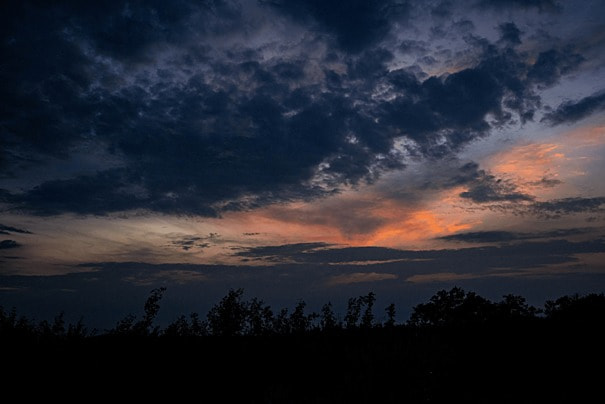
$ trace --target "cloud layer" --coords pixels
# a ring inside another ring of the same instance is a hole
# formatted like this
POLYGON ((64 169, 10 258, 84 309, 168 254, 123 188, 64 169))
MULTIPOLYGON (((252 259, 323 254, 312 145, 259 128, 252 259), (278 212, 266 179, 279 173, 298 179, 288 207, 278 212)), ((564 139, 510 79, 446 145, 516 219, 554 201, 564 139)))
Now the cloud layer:
MULTIPOLYGON (((2 98, 4 102, 0 170, 14 185, 1 193, 5 208, 44 216, 64 213, 97 214, 134 210, 207 216, 284 201, 306 200, 333 194, 344 187, 375 181, 382 174, 405 167, 410 158, 444 159, 453 156, 474 140, 487 137, 493 129, 517 121, 529 121, 541 107, 539 90, 553 85, 580 66, 584 58, 571 47, 554 46, 534 53, 534 61, 518 49, 522 31, 512 22, 499 24, 500 38, 494 42, 468 33, 464 39, 476 57, 472 63, 449 73, 429 74, 418 65, 400 67, 402 58, 402 27, 417 9, 405 2, 257 2, 153 3, 145 7, 117 1, 104 6, 63 4, 14 4, 5 7, 2 49, 2 98), (30 188, 19 184, 56 159, 67 161, 65 171, 30 188), (96 168, 85 173, 69 160, 93 150, 97 150, 96 168)), ((528 198, 486 178, 463 196, 476 201, 498 198, 522 200, 528 198)), ((566 104, 545 118, 551 122, 575 119, 599 108, 599 95, 572 106, 566 104)), ((429 61, 434 51, 416 41, 415 51, 429 61)), ((455 27, 459 32, 474 28, 470 22, 455 27)), ((546 10, 548 2, 529 5, 546 10)), ((486 2, 482 5, 505 6, 504 2, 486 2)))

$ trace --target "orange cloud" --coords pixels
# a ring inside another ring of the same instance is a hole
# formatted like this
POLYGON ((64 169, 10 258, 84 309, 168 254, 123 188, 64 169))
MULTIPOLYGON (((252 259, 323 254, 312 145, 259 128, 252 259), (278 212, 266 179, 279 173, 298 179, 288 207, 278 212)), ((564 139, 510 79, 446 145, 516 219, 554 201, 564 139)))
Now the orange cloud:
POLYGON ((460 223, 460 217, 451 218, 430 210, 421 210, 412 212, 400 221, 382 227, 366 241, 368 245, 399 246, 407 242, 415 242, 434 238, 442 235, 449 234, 468 229, 473 226, 468 223, 460 223))
POLYGON ((532 194, 545 199, 553 197, 560 197, 564 194, 573 195, 577 193, 573 183, 576 178, 583 177, 591 174, 590 165, 593 160, 602 158, 600 152, 605 146, 605 126, 588 127, 584 126, 560 134, 551 138, 548 143, 533 143, 517 145, 505 151, 494 154, 481 163, 486 168, 499 177, 510 179, 517 185, 520 191, 532 194), (556 189, 549 189, 544 185, 556 185, 556 189))
POLYGON ((367 191, 356 194, 341 194, 320 201, 302 202, 274 205, 247 212, 230 212, 218 221, 227 228, 237 228, 241 233, 248 232, 260 233, 263 237, 257 237, 257 241, 263 238, 262 242, 280 244, 299 242, 323 242, 335 244, 358 246, 379 246, 416 248, 436 237, 468 229, 473 225, 465 217, 466 213, 452 208, 453 200, 458 196, 459 190, 434 193, 434 200, 420 204, 392 199, 367 191))
POLYGON ((566 156, 561 150, 561 145, 550 143, 539 144, 534 143, 525 145, 516 146, 510 149, 491 156, 486 166, 495 174, 499 176, 512 176, 524 182, 536 182, 547 176, 555 177, 559 176, 559 167, 566 156))

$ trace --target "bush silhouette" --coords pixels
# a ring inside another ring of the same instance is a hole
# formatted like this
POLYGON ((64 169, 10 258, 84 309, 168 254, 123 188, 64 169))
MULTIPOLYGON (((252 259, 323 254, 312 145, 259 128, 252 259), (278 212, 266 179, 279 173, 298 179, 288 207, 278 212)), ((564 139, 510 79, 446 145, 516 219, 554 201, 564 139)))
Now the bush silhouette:
POLYGON ((130 314, 128 315, 117 323, 115 328, 109 331, 109 334, 113 335, 128 336, 152 336, 157 337, 160 333, 160 326, 153 326, 153 323, 159 311, 160 307, 159 303, 166 289, 165 287, 162 287, 152 290, 144 305, 144 317, 138 322, 136 322, 136 316, 130 314))
MULTIPOLYGON (((312 333, 356 332, 356 330, 403 329, 407 327, 440 327, 485 324, 502 324, 524 320, 535 320, 602 325, 605 314, 605 295, 599 294, 563 296, 553 301, 546 301, 544 308, 544 316, 540 317, 542 311, 528 304, 523 296, 509 294, 504 296, 500 302, 492 302, 472 292, 467 292, 458 287, 438 291, 427 302, 415 305, 406 324, 396 323, 396 309, 394 303, 385 307, 386 319, 383 323, 377 321, 372 311, 377 297, 373 292, 349 299, 343 322, 338 321, 331 302, 324 304, 319 313, 306 311, 306 302, 300 299, 291 312, 285 307, 276 312, 259 298, 244 300, 244 289, 230 289, 222 299, 210 309, 203 321, 196 312, 188 316, 181 315, 163 329, 154 323, 160 309, 160 303, 166 288, 152 289, 143 307, 144 313, 139 322, 135 315, 130 314, 118 321, 113 329, 107 331, 106 335, 120 336, 159 337, 247 336, 264 337, 279 335, 305 335, 312 333)), ((0 305, 0 336, 13 338, 54 339, 68 339, 85 338, 95 335, 97 331, 89 332, 82 318, 74 324, 66 324, 63 312, 56 316, 52 322, 44 320, 37 323, 23 316, 18 316, 15 309, 7 311, 0 305)))
POLYGON ((374 316, 375 294, 370 293, 349 299, 345 318, 340 322, 330 302, 323 305, 318 315, 310 310, 302 299, 292 308, 275 310, 258 298, 245 299, 243 289, 232 289, 202 317, 195 313, 178 316, 162 329, 156 321, 164 288, 152 290, 143 307, 143 315, 138 319, 133 315, 126 316, 104 335, 89 334, 82 320, 68 325, 62 313, 50 321, 37 322, 0 307, 0 337, 10 339, 3 354, 3 367, 10 351, 20 355, 17 363, 25 363, 28 370, 44 364, 46 376, 60 361, 69 361, 74 372, 95 367, 121 372, 123 377, 133 374, 144 375, 148 380, 163 383, 165 377, 176 376, 181 386, 189 386, 209 397, 219 394, 227 401, 290 403, 319 402, 349 403, 353 402, 408 403, 462 401, 472 403, 588 401, 580 396, 583 391, 598 396, 601 379, 598 366, 604 359, 602 344, 604 338, 605 296, 595 294, 586 296, 570 295, 546 302, 543 316, 521 296, 506 295, 497 303, 460 288, 438 291, 428 301, 415 306, 407 323, 397 323, 395 304, 387 305, 383 323, 374 316), (34 359, 24 362, 22 355, 29 352, 34 359), (232 388, 224 389, 226 379, 232 388))

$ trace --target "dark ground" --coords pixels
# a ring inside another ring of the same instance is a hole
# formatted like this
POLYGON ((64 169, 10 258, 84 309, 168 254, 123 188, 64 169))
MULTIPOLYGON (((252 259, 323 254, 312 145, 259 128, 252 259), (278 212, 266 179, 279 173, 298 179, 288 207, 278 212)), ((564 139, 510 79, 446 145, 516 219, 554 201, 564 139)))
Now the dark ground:
POLYGON ((140 397, 164 396, 175 402, 190 396, 203 402, 298 403, 397 403, 446 402, 491 403, 582 402, 591 397, 602 397, 605 332, 593 324, 573 324, 532 320, 506 324, 415 329, 408 328, 360 330, 339 335, 324 335, 253 337, 199 337, 189 338, 117 337, 101 336, 72 341, 61 340, 4 342, 3 369, 9 373, 4 377, 5 383, 26 379, 56 386, 67 393, 72 386, 100 394, 119 394, 135 393, 140 397))

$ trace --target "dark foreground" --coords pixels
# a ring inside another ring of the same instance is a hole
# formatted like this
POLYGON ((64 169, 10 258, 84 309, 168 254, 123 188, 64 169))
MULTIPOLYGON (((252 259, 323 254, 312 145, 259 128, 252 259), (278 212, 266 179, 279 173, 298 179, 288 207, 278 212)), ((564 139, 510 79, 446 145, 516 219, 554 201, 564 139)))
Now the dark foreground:
POLYGON ((186 338, 96 337, 78 341, 44 341, 30 344, 22 343, 4 347, 3 368, 11 373, 4 381, 12 378, 73 384, 99 395, 109 391, 136 391, 141 397, 165 394, 180 400, 190 394, 207 402, 311 403, 381 402, 385 403, 424 402, 526 403, 535 402, 581 402, 591 397, 602 397, 605 336, 602 329, 568 324, 531 323, 496 326, 412 330, 408 329, 358 331, 347 336, 312 335, 301 337, 214 337, 186 338))
POLYGON ((210 402, 279 403, 403 403, 449 402, 480 403, 599 402, 603 396, 605 356, 605 297, 598 295, 588 299, 577 299, 570 305, 552 306, 546 314, 490 311, 490 316, 477 312, 477 305, 443 305, 437 298, 417 307, 407 324, 375 324, 368 328, 360 324, 348 328, 339 323, 329 329, 320 327, 285 334, 225 336, 210 335, 194 336, 172 335, 165 330, 148 329, 146 334, 108 332, 101 335, 23 335, 4 333, 2 337, 2 380, 5 392, 12 387, 24 384, 32 388, 19 389, 26 399, 34 390, 44 397, 74 396, 84 400, 102 398, 119 402, 125 399, 210 402))

